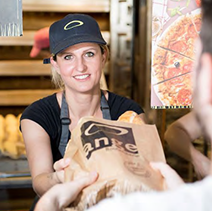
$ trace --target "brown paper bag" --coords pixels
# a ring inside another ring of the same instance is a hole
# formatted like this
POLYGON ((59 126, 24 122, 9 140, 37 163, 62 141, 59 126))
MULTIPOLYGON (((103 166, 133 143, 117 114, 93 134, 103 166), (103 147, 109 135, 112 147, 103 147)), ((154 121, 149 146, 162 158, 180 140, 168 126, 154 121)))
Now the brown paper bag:
POLYGON ((66 210, 70 211, 75 210, 82 211, 94 205, 103 199, 111 197, 118 193, 121 194, 125 194, 136 191, 163 190, 163 180, 161 175, 152 170, 148 163, 151 161, 160 161, 165 162, 165 158, 159 136, 156 127, 153 125, 139 125, 123 122, 109 120, 99 119, 92 117, 84 117, 79 122, 77 126, 72 133, 72 137, 67 146, 65 156, 72 159, 70 166, 65 169, 65 181, 67 182, 84 175, 91 171, 95 171, 99 173, 99 178, 94 184, 84 189, 75 201, 66 210))

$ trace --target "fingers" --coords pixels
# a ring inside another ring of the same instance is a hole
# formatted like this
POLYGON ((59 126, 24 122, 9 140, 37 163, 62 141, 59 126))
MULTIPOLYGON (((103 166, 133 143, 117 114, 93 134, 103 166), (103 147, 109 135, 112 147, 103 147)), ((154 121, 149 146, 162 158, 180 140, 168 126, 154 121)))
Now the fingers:
POLYGON ((96 172, 92 172, 90 173, 89 174, 89 175, 84 176, 76 180, 75 180, 77 184, 79 189, 81 189, 89 185, 90 185, 96 181, 98 177, 98 173, 96 172))
POLYGON ((164 163, 160 162, 151 162, 150 165, 154 170, 159 172, 163 175, 162 176, 166 178, 168 175, 168 177, 174 174, 175 175, 176 173, 170 166, 164 163))
POLYGON ((164 163, 160 162, 151 162, 150 165, 154 170, 160 172, 164 179, 164 188, 167 189, 173 189, 184 183, 182 179, 180 177, 176 172, 175 170, 174 170, 168 165, 164 163))
POLYGON ((195 155, 194 157, 193 155, 192 163, 194 167, 194 169, 198 179, 202 179, 208 175, 209 175, 210 171, 210 167, 211 163, 209 158, 202 154, 201 152, 197 151, 195 155))
MULTIPOLYGON (((84 188, 90 185, 96 181, 98 177, 98 173, 94 172, 92 172, 84 176, 70 182, 65 183, 57 185, 53 187, 56 190, 52 191, 55 195, 56 192, 56 196, 57 206, 59 206, 59 208, 64 208, 67 206, 76 199, 78 195, 82 190, 84 188)), ((58 208, 57 210, 59 210, 58 208)))
POLYGON ((57 171, 62 170, 68 166, 69 166, 71 159, 69 158, 65 158, 61 159, 58 161, 54 163, 53 167, 55 171, 57 171))
POLYGON ((86 175, 73 181, 70 183, 69 184, 73 187, 74 187, 75 192, 72 197, 74 200, 80 192, 81 190, 90 185, 96 181, 98 177, 98 173, 94 172, 90 172, 92 173, 89 173, 89 175, 86 175))

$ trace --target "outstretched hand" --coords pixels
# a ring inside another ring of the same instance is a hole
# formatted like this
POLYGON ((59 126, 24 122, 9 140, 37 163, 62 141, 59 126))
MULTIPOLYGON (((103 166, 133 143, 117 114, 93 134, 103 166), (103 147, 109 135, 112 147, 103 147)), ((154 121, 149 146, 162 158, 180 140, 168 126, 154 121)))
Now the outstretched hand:
POLYGON ((160 162, 150 162, 150 166, 156 171, 160 172, 164 179, 164 189, 167 190, 174 189, 178 187, 182 184, 184 183, 180 176, 178 175, 174 169, 173 169, 168 165, 164 163, 160 162))
POLYGON ((74 201, 83 188, 84 188, 90 185, 96 181, 98 177, 98 175, 96 172, 92 172, 87 175, 79 178, 73 181, 65 183, 55 185, 41 197, 36 206, 35 211, 50 211, 48 210, 55 211, 59 211, 66 207, 72 202, 74 201))
POLYGON ((211 163, 210 159, 197 150, 195 152, 195 156, 193 156, 192 162, 196 175, 199 180, 205 178, 208 174, 209 176, 211 163))

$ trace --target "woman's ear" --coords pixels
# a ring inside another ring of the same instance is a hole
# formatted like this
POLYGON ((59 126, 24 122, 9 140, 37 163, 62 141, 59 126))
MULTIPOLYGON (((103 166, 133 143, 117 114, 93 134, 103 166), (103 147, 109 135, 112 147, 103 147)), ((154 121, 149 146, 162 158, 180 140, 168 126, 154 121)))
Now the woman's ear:
POLYGON ((59 75, 60 73, 60 69, 57 62, 54 60, 52 56, 51 55, 50 60, 51 64, 55 70, 56 70, 59 75))
POLYGON ((105 49, 103 55, 102 53, 102 57, 103 67, 107 61, 108 55, 108 51, 106 50, 105 49))

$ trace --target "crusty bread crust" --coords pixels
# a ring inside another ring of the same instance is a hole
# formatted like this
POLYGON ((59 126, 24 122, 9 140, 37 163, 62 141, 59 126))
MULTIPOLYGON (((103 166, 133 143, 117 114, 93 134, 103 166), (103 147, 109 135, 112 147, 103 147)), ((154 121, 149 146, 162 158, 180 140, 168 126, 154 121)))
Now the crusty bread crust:
POLYGON ((128 111, 127 111, 121 115, 118 119, 118 121, 120 121, 136 124, 144 124, 143 120, 142 120, 136 112, 130 110, 128 111))

